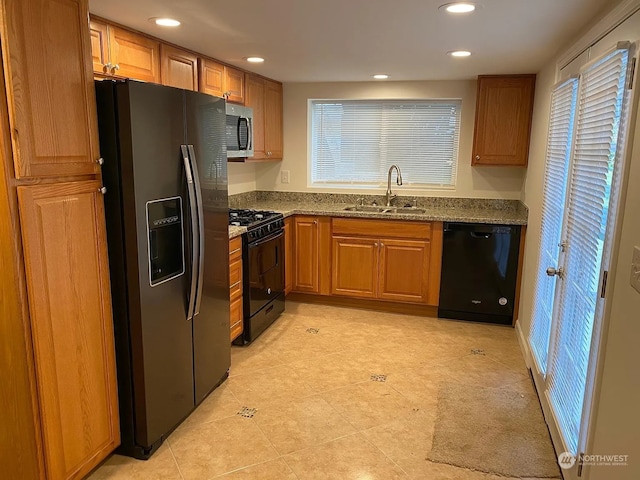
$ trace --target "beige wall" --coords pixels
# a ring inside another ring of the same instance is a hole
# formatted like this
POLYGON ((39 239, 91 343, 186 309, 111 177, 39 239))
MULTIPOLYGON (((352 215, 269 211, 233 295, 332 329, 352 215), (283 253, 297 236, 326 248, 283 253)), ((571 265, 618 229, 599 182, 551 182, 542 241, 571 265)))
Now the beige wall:
POLYGON ((230 162, 228 165, 228 186, 229 194, 232 195, 256 190, 256 163, 242 163, 230 162))
MULTIPOLYGON (((622 199, 622 214, 619 220, 620 240, 617 258, 613 258, 608 291, 609 313, 604 323, 604 332, 594 405, 594 419, 590 429, 591 433, 587 454, 630 454, 629 467, 595 467, 586 469, 584 477, 589 480, 630 480, 640 478, 640 373, 640 350, 638 343, 640 336, 640 294, 629 286, 632 251, 634 245, 640 246, 640 218, 637 213, 640 203, 640 147, 640 121, 637 128, 631 132, 632 155, 628 165, 626 178, 629 187, 622 199)), ((529 208, 529 223, 522 291, 523 295, 519 318, 519 325, 524 335, 528 334, 532 310, 536 267, 538 255, 541 214, 541 197, 544 169, 543 162, 534 162, 528 167, 522 198, 529 208)), ((544 158, 545 154, 551 91, 556 81, 556 59, 552 59, 538 75, 530 154, 532 158, 544 158)), ((629 24, 607 36, 593 51, 599 54, 620 40, 640 40, 640 14, 635 14, 633 28, 629 28, 629 24)))
MULTIPOLYGON (((384 82, 296 83, 284 84, 284 160, 280 162, 266 162, 256 166, 256 186, 260 190, 297 191, 327 191, 327 189, 311 188, 307 186, 308 169, 307 165, 308 99, 391 99, 462 98, 462 111, 457 184, 455 190, 411 190, 401 187, 397 188, 398 193, 437 196, 520 199, 526 169, 520 168, 470 167, 475 110, 476 80, 459 81, 384 82), (280 178, 280 170, 290 170, 290 184, 281 184, 280 178)), ((348 193, 380 193, 384 187, 373 189, 334 189, 328 190, 348 193)), ((403 162, 398 162, 401 168, 403 162)))

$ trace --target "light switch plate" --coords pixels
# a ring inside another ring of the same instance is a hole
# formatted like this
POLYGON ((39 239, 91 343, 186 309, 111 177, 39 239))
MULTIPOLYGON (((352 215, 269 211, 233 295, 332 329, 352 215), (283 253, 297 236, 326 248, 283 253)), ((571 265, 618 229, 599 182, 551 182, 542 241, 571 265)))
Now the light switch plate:
POLYGON ((290 171, 288 170, 282 170, 281 173, 281 183, 286 184, 290 183, 290 171))
POLYGON ((634 289, 640 293, 640 247, 635 245, 634 249, 631 270, 631 274, 630 281, 631 285, 634 289))

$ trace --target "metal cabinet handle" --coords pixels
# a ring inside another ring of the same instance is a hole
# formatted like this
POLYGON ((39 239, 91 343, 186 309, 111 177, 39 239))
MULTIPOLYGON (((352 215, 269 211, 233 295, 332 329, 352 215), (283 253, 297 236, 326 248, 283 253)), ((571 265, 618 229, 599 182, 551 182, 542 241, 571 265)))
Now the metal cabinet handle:
POLYGON ((112 73, 114 73, 118 71, 120 67, 119 64, 114 64, 116 65, 113 65, 112 69, 112 73))
POLYGON ((103 186, 104 187, 102 187, 98 189, 99 193, 100 193, 104 195, 107 193, 107 188, 103 186))
POLYGON ((383 249, 384 247, 384 243, 380 243, 380 245, 383 249))
POLYGON ((479 161, 481 159, 480 155, 476 155, 475 158, 476 161, 479 161))
POLYGON ((107 63, 103 65, 103 66, 107 73, 108 72, 111 70, 112 66, 112 64, 111 63, 107 63))
POLYGON ((102 166, 104 163, 104 158, 101 157, 96 160, 96 163, 102 166))
POLYGON ((317 225, 317 220, 314 220, 313 223, 315 225, 317 225))

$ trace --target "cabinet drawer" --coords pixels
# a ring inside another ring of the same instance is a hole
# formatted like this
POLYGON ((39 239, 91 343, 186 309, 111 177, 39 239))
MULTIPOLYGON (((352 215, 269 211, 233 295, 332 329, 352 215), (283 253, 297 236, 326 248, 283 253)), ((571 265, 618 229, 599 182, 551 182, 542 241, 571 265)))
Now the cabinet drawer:
POLYGON ((393 220, 361 219, 334 218, 332 222, 332 230, 334 235, 365 236, 369 237, 384 238, 390 237, 395 238, 403 238, 430 239, 432 225, 428 222, 410 222, 393 220))
POLYGON ((242 237, 236 237, 231 239, 229 243, 229 247, 230 263, 241 259, 242 255, 242 237))
POLYGON ((242 333, 243 329, 243 319, 242 296, 231 302, 230 307, 230 340, 232 341, 236 338, 242 333))

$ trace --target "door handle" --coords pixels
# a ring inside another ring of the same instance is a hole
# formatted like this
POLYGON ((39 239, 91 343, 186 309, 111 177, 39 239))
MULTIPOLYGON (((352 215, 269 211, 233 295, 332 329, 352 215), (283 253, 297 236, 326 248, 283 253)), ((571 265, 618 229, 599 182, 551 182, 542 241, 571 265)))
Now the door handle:
POLYGON ((196 261, 199 257, 199 252, 198 229, 196 222, 197 211, 195 190, 187 145, 181 145, 181 149, 185 171, 190 208, 192 244, 191 279, 187 314, 187 321, 192 320, 194 315, 197 281, 197 273, 196 261))
POLYGON ((562 267, 561 267, 557 269, 553 267, 548 267, 546 270, 546 274, 551 277, 556 276, 557 276, 562 279, 564 278, 564 271, 562 267))
POLYGON ((194 147, 193 145, 188 145, 188 150, 194 184, 195 195, 197 203, 197 217, 199 234, 198 239, 199 246, 198 253, 198 276, 196 294, 196 299, 193 313, 194 317, 199 314, 202 297, 203 287, 204 256, 205 252, 203 203, 201 184, 200 184, 197 164, 194 147))

